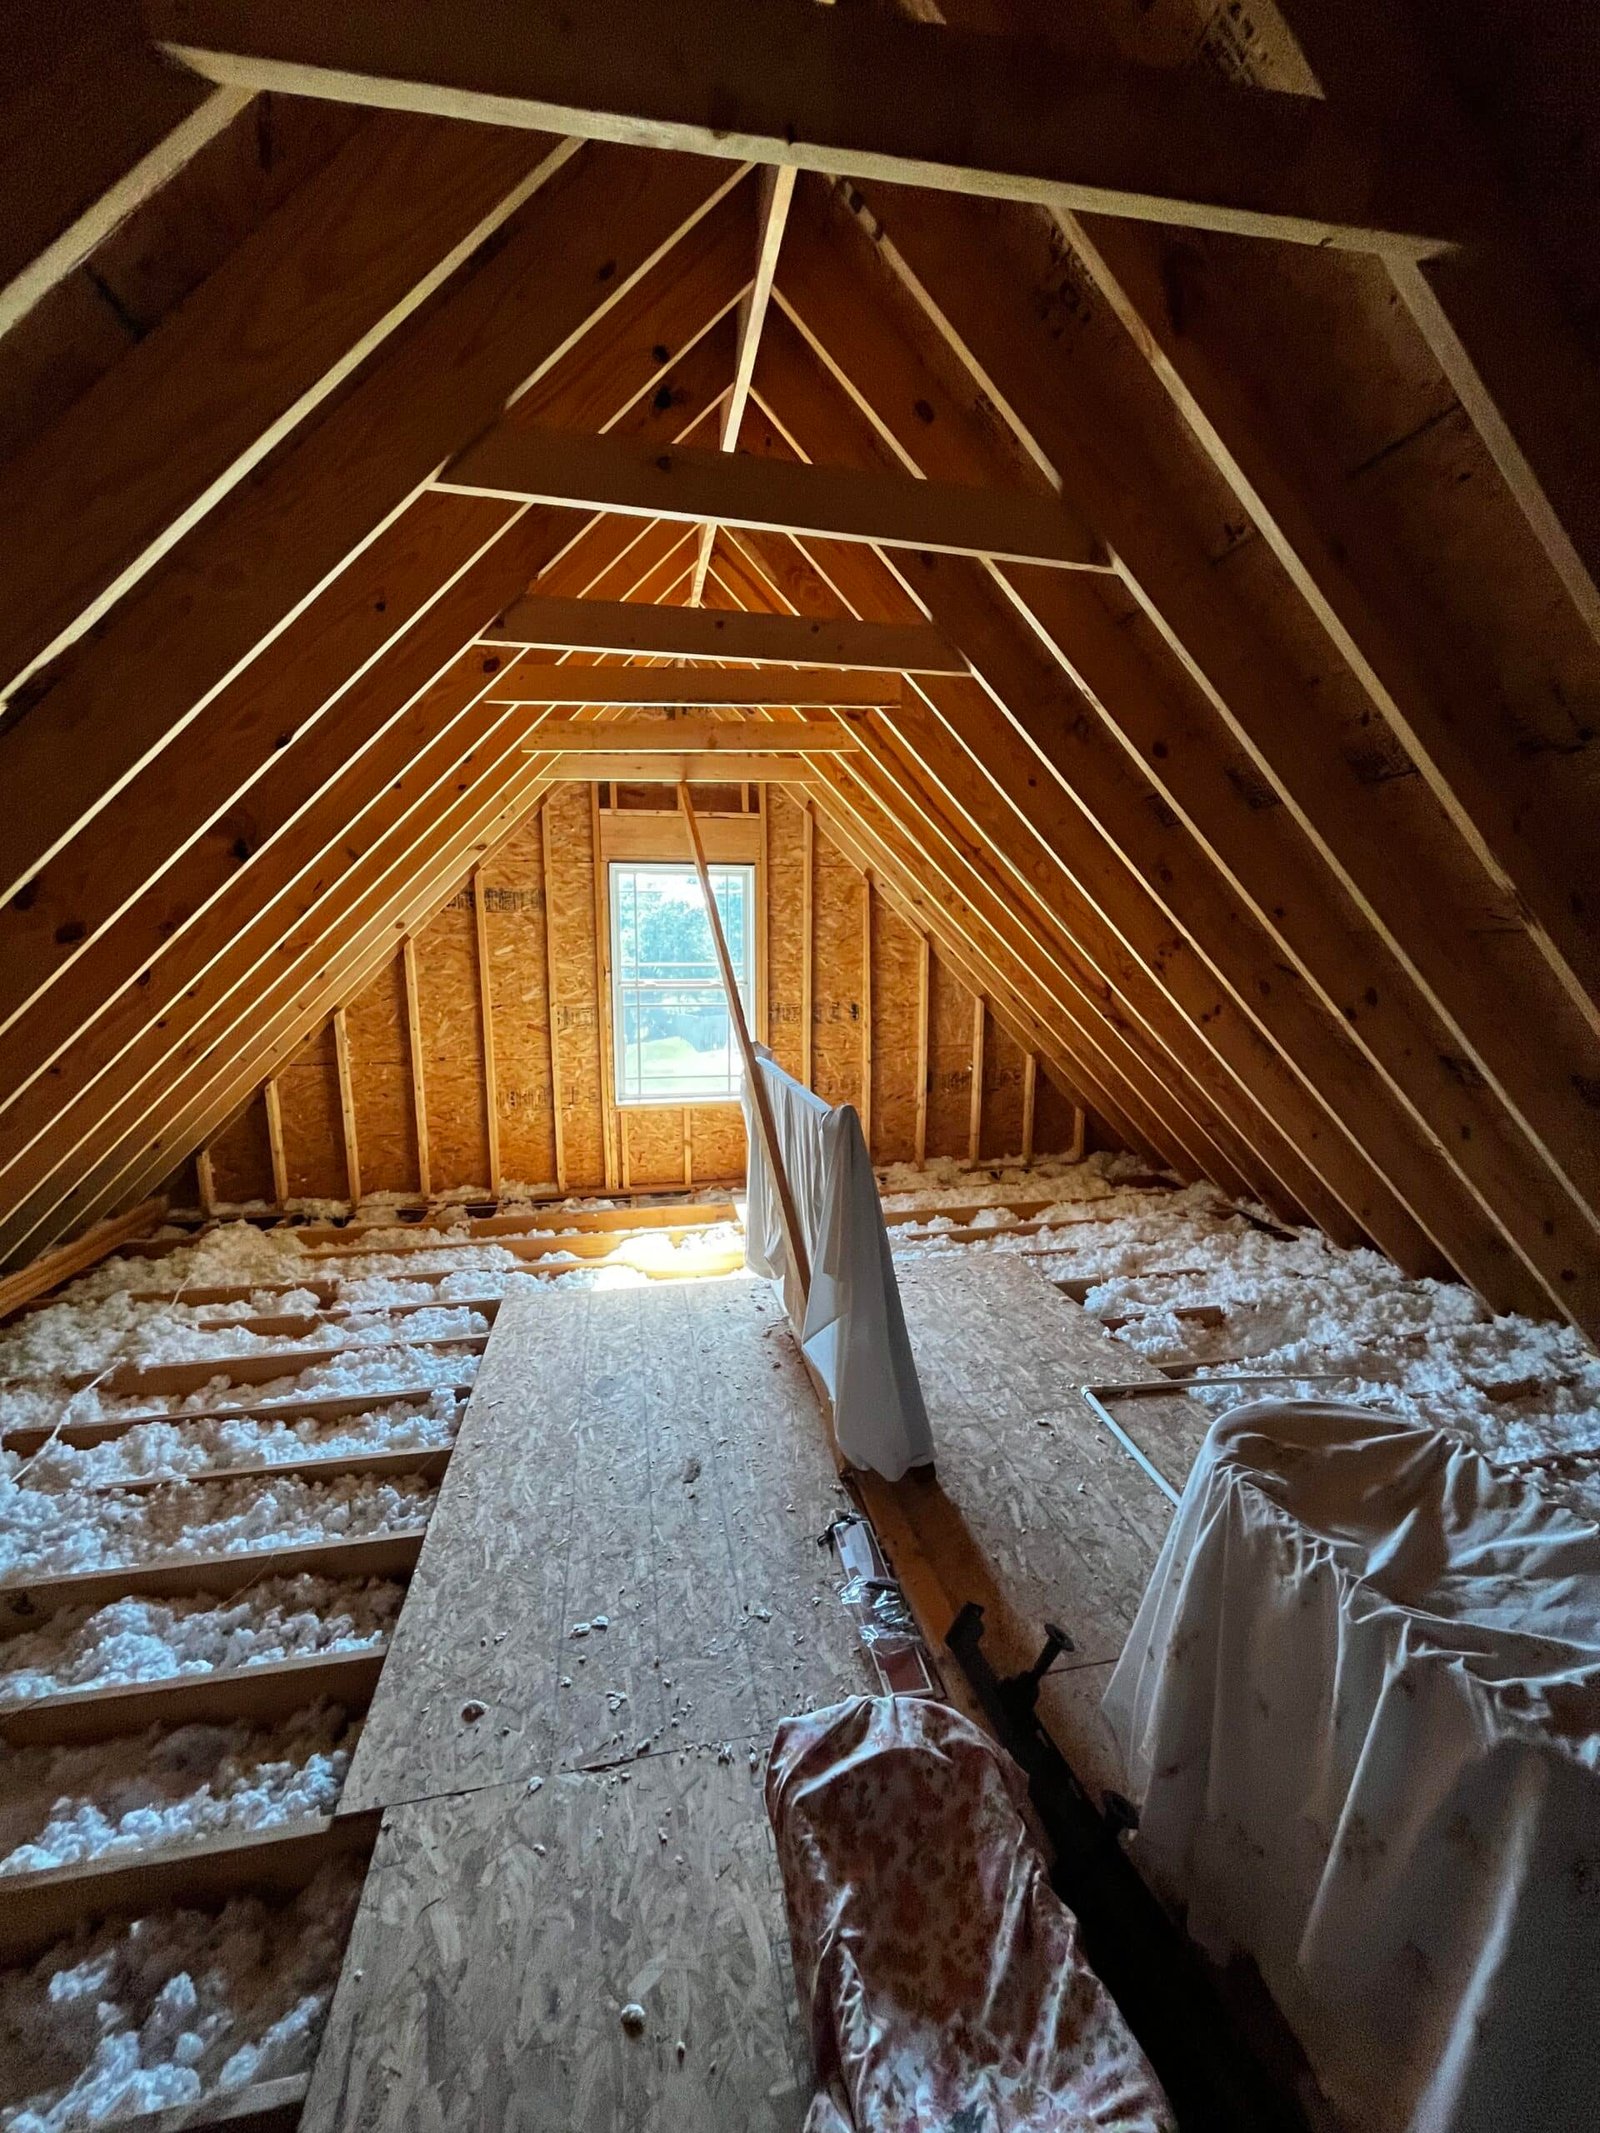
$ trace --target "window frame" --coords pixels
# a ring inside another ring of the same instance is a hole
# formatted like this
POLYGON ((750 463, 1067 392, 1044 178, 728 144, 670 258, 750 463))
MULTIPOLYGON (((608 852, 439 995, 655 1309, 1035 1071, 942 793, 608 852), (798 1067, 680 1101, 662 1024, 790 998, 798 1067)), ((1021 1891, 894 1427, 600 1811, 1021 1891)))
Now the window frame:
MULTIPOLYGON (((726 1093, 675 1092, 656 1094, 629 1094, 625 1006, 632 987, 644 982, 624 976, 622 945, 622 903, 618 880, 623 876, 664 875, 687 880, 699 891, 698 877, 692 862, 674 858, 607 857, 605 881, 609 942, 609 1011, 611 1023, 612 1099, 619 1111, 728 1107, 739 1104, 738 1081, 743 1066, 737 1059, 737 1041, 729 1018, 729 1055, 736 1086, 726 1093)), ((708 859, 714 894, 719 876, 740 876, 745 883, 743 940, 728 944, 747 1025, 755 1028, 760 990, 759 964, 761 931, 759 920, 760 868, 756 859, 708 859)), ((711 981, 727 1006, 719 972, 711 981)))

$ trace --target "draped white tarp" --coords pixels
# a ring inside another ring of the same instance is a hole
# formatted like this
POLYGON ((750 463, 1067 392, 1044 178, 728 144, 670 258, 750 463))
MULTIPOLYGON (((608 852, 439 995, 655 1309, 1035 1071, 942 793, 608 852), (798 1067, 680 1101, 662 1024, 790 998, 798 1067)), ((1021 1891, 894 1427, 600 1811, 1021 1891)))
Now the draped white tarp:
POLYGON ((788 1262, 774 1181, 770 1176, 748 1087, 742 1095, 749 1148, 746 1262, 755 1272, 782 1283, 785 1305, 805 1353, 830 1393, 837 1442, 848 1462, 898 1480, 910 1466, 933 1460, 932 1438, 904 1320, 877 1188, 858 1115, 851 1105, 831 1107, 784 1071, 758 1046, 764 1083, 811 1270, 810 1300, 803 1302, 795 1272, 788 1262))
POLYGON ((1329 2095, 1354 2125, 1394 2133, 1526 2133, 1600 2125, 1600 1533, 1444 1435, 1349 1406, 1262 1401, 1217 1423, 1201 1453, 1104 1702, 1142 1809, 1136 1856, 1211 1953, 1252 1955, 1329 2095))

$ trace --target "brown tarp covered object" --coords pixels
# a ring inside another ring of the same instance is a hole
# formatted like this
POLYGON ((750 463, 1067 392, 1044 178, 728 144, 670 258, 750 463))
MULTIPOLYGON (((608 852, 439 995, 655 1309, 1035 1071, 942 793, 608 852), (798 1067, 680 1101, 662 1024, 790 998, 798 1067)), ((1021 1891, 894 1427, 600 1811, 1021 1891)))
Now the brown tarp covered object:
POLYGON ((809 2010, 818 2089, 804 2133, 1171 2133, 1174 2120, 1154 2072, 1080 1950, 1077 1923, 1052 1890, 1019 1808, 1026 1791, 1021 1774, 978 1730, 948 1706, 928 1699, 859 1699, 781 1723, 768 1766, 766 1805, 776 1834, 800 1995, 809 2010))

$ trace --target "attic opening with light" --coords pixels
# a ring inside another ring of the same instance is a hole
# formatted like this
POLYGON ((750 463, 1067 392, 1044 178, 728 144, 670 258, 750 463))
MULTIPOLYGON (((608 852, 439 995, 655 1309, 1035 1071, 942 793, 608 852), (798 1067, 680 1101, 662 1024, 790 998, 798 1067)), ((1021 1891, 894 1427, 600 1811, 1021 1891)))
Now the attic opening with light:
POLYGON ((606 0, 64 0, 0 5, 0 2133, 468 2133, 1555 2133, 1596 2116, 1600 1787, 1600 17, 1498 0, 606 0))

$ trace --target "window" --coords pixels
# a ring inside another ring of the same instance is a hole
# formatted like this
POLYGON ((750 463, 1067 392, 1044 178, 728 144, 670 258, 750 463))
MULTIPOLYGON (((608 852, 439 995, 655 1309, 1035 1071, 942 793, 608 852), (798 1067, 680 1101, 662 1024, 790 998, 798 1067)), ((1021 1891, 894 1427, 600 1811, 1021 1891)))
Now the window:
MULTIPOLYGON (((617 1099, 623 1104, 675 1104, 737 1100, 742 1067, 719 974, 708 915, 695 869, 689 864, 612 862, 609 869, 617 1099)), ((708 870, 747 1022, 753 1020, 755 952, 755 867, 722 863, 708 870)))

